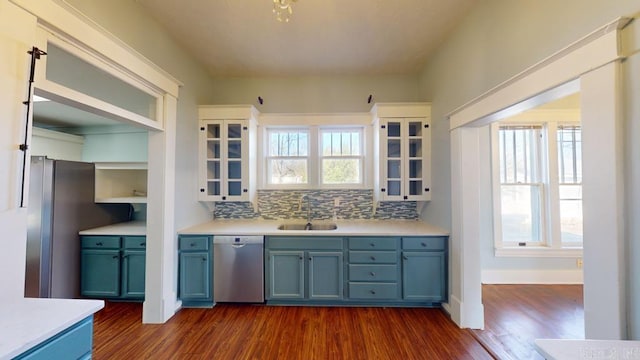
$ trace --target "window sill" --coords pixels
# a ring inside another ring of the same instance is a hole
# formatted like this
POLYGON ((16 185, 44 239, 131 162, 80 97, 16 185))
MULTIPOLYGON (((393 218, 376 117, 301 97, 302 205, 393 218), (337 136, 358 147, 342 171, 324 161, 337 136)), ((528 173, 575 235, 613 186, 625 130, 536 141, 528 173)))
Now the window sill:
POLYGON ((537 257, 560 258, 581 258, 583 255, 583 248, 553 248, 541 246, 531 246, 529 247, 510 247, 496 248, 494 252, 496 257, 537 257))

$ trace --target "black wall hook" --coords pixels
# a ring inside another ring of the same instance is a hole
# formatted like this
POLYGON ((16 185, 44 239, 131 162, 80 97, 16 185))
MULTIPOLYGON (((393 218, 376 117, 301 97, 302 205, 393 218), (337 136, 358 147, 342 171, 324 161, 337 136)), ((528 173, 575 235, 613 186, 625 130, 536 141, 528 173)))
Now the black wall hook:
POLYGON ((261 106, 263 103, 263 98, 259 96, 258 95, 258 99, 257 97, 259 103, 260 103, 261 106))
POLYGON ((373 98, 371 94, 370 94, 368 98, 367 103, 369 104, 371 103, 373 98))

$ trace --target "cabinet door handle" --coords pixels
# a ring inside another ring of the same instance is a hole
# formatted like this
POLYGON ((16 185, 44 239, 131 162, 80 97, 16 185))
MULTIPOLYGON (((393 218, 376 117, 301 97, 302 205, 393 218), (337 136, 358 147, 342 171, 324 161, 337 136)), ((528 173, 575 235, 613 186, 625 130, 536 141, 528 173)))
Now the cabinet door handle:
POLYGON ((403 256, 403 258, 404 260, 408 260, 408 257, 407 256, 403 256))
POLYGON ((426 243, 422 242, 421 241, 421 246, 424 247, 428 246, 427 245, 426 243))
POLYGON ((119 258, 119 255, 113 255, 112 258, 115 259, 119 258))
POLYGON ((96 246, 103 246, 103 243, 102 242, 98 242, 97 241, 96 246))
POLYGON ((146 242, 142 242, 141 244, 140 242, 140 246, 146 246, 146 242))
POLYGON ((375 290, 370 290, 370 293, 374 295, 376 294, 375 290))
POLYGON ((202 261, 206 261, 208 259, 206 257, 202 257, 202 261))
POLYGON ((376 258, 375 256, 371 256, 370 258, 373 262, 374 260, 375 262, 376 258))
POLYGON ((313 260, 312 259, 312 257, 309 257, 309 261, 313 260))
POLYGON ((370 243, 371 248, 372 247, 375 247, 375 243, 370 243))
POLYGON ((370 274, 372 277, 375 276, 375 272, 370 272, 370 274))
POLYGON ((195 247, 196 244, 193 242, 191 244, 190 242, 190 247, 195 247))

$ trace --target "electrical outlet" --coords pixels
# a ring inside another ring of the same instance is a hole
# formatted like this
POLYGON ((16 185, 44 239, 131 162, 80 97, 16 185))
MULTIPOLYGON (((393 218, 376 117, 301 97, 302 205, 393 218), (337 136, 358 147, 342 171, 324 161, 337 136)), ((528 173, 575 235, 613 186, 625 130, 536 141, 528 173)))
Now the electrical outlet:
POLYGON ((583 267, 583 259, 581 258, 577 258, 576 260, 576 264, 577 268, 582 269, 583 267))

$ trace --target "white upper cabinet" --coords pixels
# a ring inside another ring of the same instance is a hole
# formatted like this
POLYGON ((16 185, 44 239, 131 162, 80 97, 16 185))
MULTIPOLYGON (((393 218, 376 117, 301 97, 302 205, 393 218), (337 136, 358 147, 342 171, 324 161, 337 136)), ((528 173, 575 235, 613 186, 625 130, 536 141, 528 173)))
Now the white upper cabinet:
POLYGON ((430 103, 382 103, 374 105, 372 112, 374 119, 374 150, 375 154, 374 169, 374 194, 377 201, 427 201, 431 199, 431 130, 430 103))
POLYGON ((201 106, 199 110, 199 200, 204 201, 254 201, 256 186, 256 135, 257 129, 256 118, 257 110, 252 106, 201 106))

